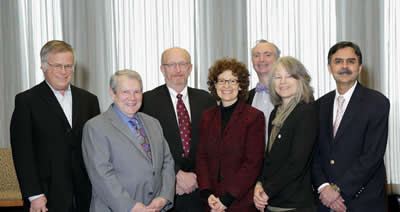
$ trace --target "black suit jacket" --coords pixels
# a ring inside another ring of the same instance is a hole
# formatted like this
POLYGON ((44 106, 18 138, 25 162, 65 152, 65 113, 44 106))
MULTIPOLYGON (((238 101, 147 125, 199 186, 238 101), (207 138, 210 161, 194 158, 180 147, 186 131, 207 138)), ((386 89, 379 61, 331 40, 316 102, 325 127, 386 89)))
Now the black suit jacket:
POLYGON ((252 105, 252 103, 256 92, 254 87, 253 90, 252 88, 249 92, 248 98, 246 102, 247 104, 252 105))
POLYGON ((91 195, 91 186, 85 168, 82 157, 81 143, 82 135, 82 129, 85 122, 96 115, 100 112, 98 101, 96 96, 86 91, 71 85, 72 101, 72 129, 54 94, 46 82, 43 82, 24 92, 18 94, 15 98, 15 108, 12 116, 10 129, 11 141, 14 162, 23 197, 26 202, 25 207, 29 208, 30 204, 27 199, 28 197, 44 193, 47 199, 47 205, 49 212, 54 211, 58 212, 65 211, 72 206, 73 194, 76 198, 77 204, 79 211, 88 211, 91 195))
MULTIPOLYGON (((345 201, 348 211, 364 211, 379 212, 386 211, 385 206, 385 175, 384 156, 386 148, 388 132, 388 119, 390 103, 388 99, 378 92, 364 87, 358 83, 357 84, 344 114, 335 137, 333 137, 333 107, 335 95, 335 90, 318 99, 320 130, 316 156, 313 162, 313 167, 312 172, 314 185, 317 189, 322 183, 332 183, 337 184, 345 201)), ((319 207, 319 211, 330 211, 325 207, 320 203, 319 207)))
MULTIPOLYGON (((311 165, 313 148, 317 139, 318 125, 317 109, 313 103, 307 104, 303 103, 299 103, 287 118, 280 130, 270 151, 265 153, 263 170, 261 179, 264 190, 269 197, 269 205, 278 207, 291 208, 310 208, 314 203, 311 179, 311 165)), ((272 129, 272 122, 275 117, 277 108, 272 111, 269 123, 269 135, 272 129)))
POLYGON ((199 133, 199 127, 202 114, 206 109, 216 105, 216 101, 211 96, 208 92, 198 89, 188 87, 188 93, 190 108, 192 126, 190 150, 188 158, 185 158, 179 132, 179 128, 168 88, 165 84, 150 91, 144 92, 141 111, 159 120, 163 129, 164 135, 168 143, 175 162, 175 171, 177 172, 180 170, 188 172, 194 172, 196 155, 199 133))

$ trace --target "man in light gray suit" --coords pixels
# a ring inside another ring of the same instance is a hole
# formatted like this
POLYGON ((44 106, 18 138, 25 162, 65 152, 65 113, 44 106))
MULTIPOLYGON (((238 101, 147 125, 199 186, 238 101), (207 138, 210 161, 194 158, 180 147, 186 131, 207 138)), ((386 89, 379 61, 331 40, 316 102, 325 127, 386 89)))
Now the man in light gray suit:
POLYGON ((111 78, 109 90, 113 103, 106 112, 88 121, 84 128, 82 145, 84 161, 92 184, 92 198, 90 212, 110 212, 165 211, 172 207, 175 191, 175 179, 174 162, 167 143, 164 138, 162 129, 158 121, 154 118, 138 111, 142 102, 142 83, 140 75, 136 71, 125 70, 116 72, 111 78))

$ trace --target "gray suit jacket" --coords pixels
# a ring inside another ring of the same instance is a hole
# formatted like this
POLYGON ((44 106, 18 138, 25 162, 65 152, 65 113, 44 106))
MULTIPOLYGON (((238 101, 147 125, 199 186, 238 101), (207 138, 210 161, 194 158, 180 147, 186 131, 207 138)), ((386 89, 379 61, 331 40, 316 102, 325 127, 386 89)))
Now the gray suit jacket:
MULTIPOLYGON (((142 123, 150 142, 153 163, 148 159, 139 142, 126 124, 112 107, 110 106, 108 110, 100 115, 88 121, 84 127, 83 134, 82 148, 84 161, 92 184, 92 199, 90 209, 91 212, 127 212, 138 202, 148 205, 155 197, 161 197, 173 203, 175 188, 175 181, 174 162, 167 143, 164 138, 162 128, 157 120, 139 111, 138 115, 142 123)), ((163 209, 167 210, 173 206, 170 204, 163 209)))

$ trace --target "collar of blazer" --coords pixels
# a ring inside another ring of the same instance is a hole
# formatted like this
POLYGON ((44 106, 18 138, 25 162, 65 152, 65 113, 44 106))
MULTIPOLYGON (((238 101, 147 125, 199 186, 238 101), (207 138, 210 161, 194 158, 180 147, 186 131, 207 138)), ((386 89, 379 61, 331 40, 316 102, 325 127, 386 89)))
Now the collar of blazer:
MULTIPOLYGON (((335 137, 333 138, 334 142, 340 141, 340 138, 346 130, 351 123, 354 117, 358 116, 361 111, 362 111, 360 107, 362 107, 362 93, 364 88, 359 84, 361 83, 357 83, 356 87, 351 97, 347 107, 344 113, 335 137)), ((332 108, 330 112, 332 114, 333 112, 333 104, 335 96, 336 95, 333 95, 333 99, 330 101, 332 102, 331 106, 332 108)), ((333 137, 333 127, 331 123, 331 134, 333 137)), ((332 117, 333 115, 331 115, 330 119, 334 118, 332 117)))
MULTIPOLYGON (((71 127, 65 115, 63 110, 53 92, 50 87, 49 87, 45 81, 41 82, 38 87, 39 89, 40 97, 46 102, 50 105, 49 108, 50 111, 54 112, 55 115, 63 122, 65 126, 68 126, 71 130, 71 127)), ((71 84, 71 92, 73 100, 73 106, 74 104, 74 96, 73 87, 71 84)))
MULTIPOLYGON (((151 163, 149 158, 148 158, 141 145, 128 126, 117 113, 113 108, 111 104, 105 113, 104 111, 104 115, 111 121, 111 123, 115 128, 117 130, 127 137, 127 139, 121 139, 121 142, 125 142, 126 143, 130 146, 134 146, 134 148, 142 153, 143 157, 151 163), (129 144, 133 144, 134 145, 129 145, 129 144)), ((153 149, 155 148, 151 141, 152 141, 151 133, 149 133, 149 130, 147 125, 141 112, 137 113, 146 132, 150 144, 150 148, 153 149)), ((155 158, 152 150, 152 154, 153 162, 154 163, 156 158, 155 158)))

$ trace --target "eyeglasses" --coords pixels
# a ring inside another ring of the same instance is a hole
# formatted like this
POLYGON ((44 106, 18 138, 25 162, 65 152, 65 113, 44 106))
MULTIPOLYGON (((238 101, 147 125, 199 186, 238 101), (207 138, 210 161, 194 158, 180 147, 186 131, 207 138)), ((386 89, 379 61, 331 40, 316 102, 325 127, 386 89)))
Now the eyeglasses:
POLYGON ((179 68, 185 68, 191 63, 168 63, 170 64, 166 63, 168 64, 161 64, 164 66, 170 69, 173 68, 177 68, 175 67, 179 66, 179 68))
POLYGON ((53 67, 56 71, 60 71, 64 69, 64 70, 69 71, 73 71, 74 69, 74 64, 69 64, 65 65, 61 64, 56 64, 46 63, 50 66, 53 67))
POLYGON ((239 81, 235 79, 226 80, 224 79, 218 79, 216 83, 219 85, 227 85, 225 84, 232 85, 237 85, 239 81))

